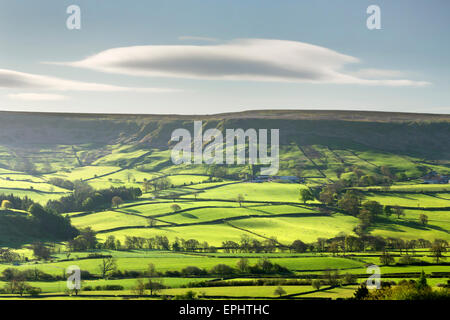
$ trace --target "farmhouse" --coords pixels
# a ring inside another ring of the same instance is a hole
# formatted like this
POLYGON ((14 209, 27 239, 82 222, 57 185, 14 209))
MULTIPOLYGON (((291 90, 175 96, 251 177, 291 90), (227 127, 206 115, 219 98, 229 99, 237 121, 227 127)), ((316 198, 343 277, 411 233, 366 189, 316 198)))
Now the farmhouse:
POLYGON ((433 171, 429 173, 422 178, 424 184, 448 184, 450 179, 450 176, 446 175, 440 175, 438 174, 434 171, 433 171))
POLYGON ((295 176, 277 176, 259 175, 261 176, 257 176, 249 182, 258 183, 267 182, 280 180, 283 181, 293 183, 299 183, 303 182, 303 178, 302 181, 299 177, 295 176))

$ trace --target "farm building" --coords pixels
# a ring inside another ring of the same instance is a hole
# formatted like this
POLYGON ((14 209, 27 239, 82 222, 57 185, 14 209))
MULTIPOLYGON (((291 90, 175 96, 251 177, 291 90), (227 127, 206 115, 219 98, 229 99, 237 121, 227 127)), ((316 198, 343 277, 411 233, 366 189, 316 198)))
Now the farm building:
POLYGON ((258 183, 274 181, 279 180, 287 182, 295 183, 299 183, 303 182, 303 180, 296 176, 269 176, 263 175, 265 176, 256 176, 253 180, 252 178, 251 182, 258 183))
POLYGON ((424 184, 448 184, 450 179, 450 176, 444 175, 440 175, 438 174, 434 171, 433 171, 429 173, 422 178, 424 184))

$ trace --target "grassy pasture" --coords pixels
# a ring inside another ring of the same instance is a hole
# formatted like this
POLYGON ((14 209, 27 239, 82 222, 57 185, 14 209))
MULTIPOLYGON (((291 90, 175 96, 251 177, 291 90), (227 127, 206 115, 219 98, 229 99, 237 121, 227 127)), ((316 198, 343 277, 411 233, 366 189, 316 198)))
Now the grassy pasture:
MULTIPOLYGON (((95 290, 95 286, 116 285, 120 285, 124 287, 123 294, 130 294, 130 290, 132 290, 136 285, 137 279, 112 279, 106 280, 100 279, 102 280, 82 280, 82 288, 89 286, 95 290)), ((67 287, 67 281, 53 281, 49 282, 45 281, 32 281, 27 283, 33 286, 41 288, 43 294, 48 293, 62 293, 67 287)), ((178 288, 178 287, 192 283, 211 280, 211 278, 166 278, 162 277, 164 278, 159 278, 165 286, 172 288, 178 288)), ((0 286, 2 287, 7 283, 3 281, 0 281, 0 286)), ((85 291, 81 291, 88 295, 91 291, 85 291)), ((142 279, 145 281, 146 279, 142 279)))
POLYGON ((397 206, 425 208, 446 207, 450 207, 450 199, 446 199, 449 197, 449 193, 428 194, 388 193, 381 194, 379 193, 369 193, 371 192, 365 194, 365 200, 373 200, 377 201, 383 205, 397 206))
POLYGON ((24 189, 25 192, 27 189, 46 192, 52 192, 61 193, 70 192, 70 191, 50 184, 43 182, 34 181, 36 182, 13 180, 0 179, 0 186, 1 188, 10 189, 24 189))
POLYGON ((237 203, 224 202, 218 201, 204 201, 198 202, 181 200, 181 199, 175 202, 166 200, 167 201, 155 202, 150 204, 146 204, 146 202, 142 202, 145 204, 134 206, 133 205, 129 206, 125 205, 121 207, 122 211, 130 213, 134 213, 149 217, 157 215, 172 214, 173 212, 172 206, 176 204, 180 206, 182 210, 194 208, 209 207, 240 207, 237 203))
POLYGON ((62 171, 52 174, 43 176, 47 179, 54 177, 62 178, 71 181, 78 180, 83 180, 95 178, 95 176, 100 176, 106 174, 111 173, 122 168, 114 166, 86 166, 82 167, 78 167, 73 169, 68 172, 62 171))
MULTIPOLYGON (((202 256, 191 255, 179 253, 163 253, 160 255, 133 257, 121 257, 117 258, 118 269, 123 270, 132 270, 143 271, 147 269, 149 264, 153 263, 157 270, 163 272, 168 270, 175 271, 180 270, 188 266, 195 266, 209 270, 214 266, 218 264, 226 264, 235 267, 240 258, 224 258, 210 257, 206 258, 202 256)), ((363 266, 363 262, 337 257, 317 257, 282 257, 271 260, 289 269, 301 272, 301 271, 335 269, 345 269, 358 270, 363 266)), ((94 274, 100 274, 99 267, 102 259, 83 259, 75 261, 69 261, 42 263, 35 264, 28 263, 15 267, 20 270, 32 269, 36 268, 53 275, 61 275, 67 267, 74 264, 79 266, 82 270, 86 270, 94 274)), ((259 257, 249 258, 249 263, 254 264, 258 262, 259 257)), ((6 264, 0 264, 0 272, 11 266, 6 264)))
POLYGON ((71 221, 74 226, 78 228, 92 227, 93 230, 98 231, 110 229, 125 226, 148 226, 148 219, 129 214, 123 212, 119 209, 111 211, 104 211, 78 217, 72 217, 71 221))
POLYGON ((358 221, 355 217, 336 214, 332 216, 302 217, 288 217, 272 218, 268 219, 264 218, 252 218, 243 220, 233 221, 232 224, 236 226, 250 231, 266 237, 276 237, 282 243, 286 245, 290 244, 295 240, 299 239, 305 242, 315 242, 319 237, 326 238, 330 238, 335 236, 342 232, 349 234, 353 234, 353 229, 356 225, 358 221))
POLYGON ((96 165, 101 165, 99 166, 108 165, 116 165, 119 163, 124 164, 129 163, 129 161, 140 157, 144 155, 150 151, 148 150, 131 150, 134 148, 125 147, 121 147, 123 148, 113 149, 112 153, 98 159, 91 164, 96 165))
MULTIPOLYGON (((235 217, 241 217, 243 218, 257 215, 270 217, 277 214, 290 214, 294 215, 303 214, 314 214, 315 212, 307 208, 284 205, 268 206, 251 204, 241 207, 234 203, 224 202, 216 202, 217 208, 213 207, 215 202, 209 201, 204 204, 209 208, 205 208, 201 206, 198 209, 194 207, 190 211, 177 213, 166 217, 161 217, 162 220, 178 224, 191 223, 195 223, 235 217)), ((201 201, 197 204, 201 205, 201 201)), ((182 203, 180 207, 184 207, 182 203)))
POLYGON ((225 239, 238 242, 241 238, 241 234, 246 234, 246 232, 238 230, 229 226, 221 224, 215 225, 198 225, 172 228, 170 227, 150 228, 144 229, 128 229, 106 233, 99 234, 98 237, 104 240, 109 235, 114 235, 117 239, 124 240, 126 236, 138 236, 148 238, 153 237, 156 235, 166 235, 171 242, 175 240, 175 238, 196 239, 201 242, 206 241, 211 245, 216 246, 220 246, 225 239))
MULTIPOLYGON (((404 183, 406 184, 398 184, 390 186, 389 191, 392 192, 398 191, 407 192, 409 191, 414 192, 449 192, 450 190, 450 185, 446 184, 422 184, 418 183, 408 184, 404 183)), ((375 189, 382 190, 382 187, 378 186, 373 186, 369 187, 359 187, 354 189, 358 189, 363 190, 371 189, 375 189)))
POLYGON ((272 182, 270 183, 242 183, 230 185, 226 185, 222 187, 211 189, 199 194, 199 198, 235 200, 238 195, 242 194, 246 200, 253 201, 270 201, 293 202, 300 202, 299 197, 299 190, 306 187, 304 185, 296 184, 289 184, 272 182))
MULTIPOLYGON (((168 289, 162 290, 160 294, 173 295, 179 295, 184 294, 188 291, 193 291, 197 293, 197 295, 215 296, 222 297, 224 296, 229 297, 238 297, 242 296, 249 297, 277 297, 274 292, 279 286, 240 286, 238 287, 209 287, 195 288, 191 289, 185 288, 168 289)), ((284 286, 283 288, 287 294, 292 294, 305 292, 315 290, 310 286, 284 286)))
MULTIPOLYGON (((34 201, 44 205, 46 204, 48 200, 55 200, 60 198, 65 195, 64 194, 56 193, 46 193, 40 192, 37 190, 29 190, 31 191, 22 190, 8 189, 4 188, 6 189, 0 189, 0 194, 10 195, 11 194, 18 197, 27 197, 33 200, 34 201)), ((65 194, 68 195, 69 193, 65 194)))

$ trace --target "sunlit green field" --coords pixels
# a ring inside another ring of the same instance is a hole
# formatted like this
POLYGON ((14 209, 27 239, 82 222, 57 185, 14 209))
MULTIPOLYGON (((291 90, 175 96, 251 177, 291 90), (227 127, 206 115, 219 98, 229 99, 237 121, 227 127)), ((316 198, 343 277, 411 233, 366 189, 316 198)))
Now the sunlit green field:
MULTIPOLYGON (((101 208, 88 212, 81 211, 67 213, 75 227, 82 229, 88 227, 97 232, 96 237, 101 243, 112 235, 123 244, 127 237, 144 237, 166 236, 171 243, 178 239, 194 239, 219 249, 225 241, 240 242, 244 236, 263 242, 270 238, 275 239, 278 245, 287 247, 296 239, 312 245, 319 238, 329 239, 341 235, 356 236, 355 229, 359 222, 358 218, 331 208, 322 211, 318 198, 303 203, 299 196, 302 189, 319 187, 338 179, 337 168, 347 168, 340 174, 343 178, 355 175, 349 168, 356 166, 368 174, 379 174, 381 166, 390 166, 414 179, 395 183, 387 190, 381 186, 356 187, 364 197, 363 201, 374 200, 384 205, 405 207, 405 215, 401 217, 381 215, 369 229, 370 235, 410 240, 424 239, 432 241, 438 238, 450 241, 450 208, 450 186, 421 184, 419 165, 447 172, 444 165, 422 164, 415 158, 387 153, 356 150, 334 150, 321 145, 303 146, 303 151, 296 145, 282 147, 280 175, 293 175, 295 167, 302 166, 301 174, 306 180, 303 184, 271 182, 250 183, 235 176, 209 181, 208 165, 171 165, 169 151, 131 146, 111 145, 102 147, 102 156, 93 156, 89 146, 60 146, 67 157, 56 162, 48 173, 31 174, 0 167, 0 192, 30 198, 44 205, 49 200, 56 200, 73 192, 50 184, 49 180, 56 177, 72 181, 83 180, 96 190, 114 187, 132 187, 144 189, 144 181, 166 177, 170 183, 168 188, 156 193, 151 186, 137 201, 127 201, 116 208, 101 208), (428 224, 422 225, 418 219, 422 213, 428 216, 428 224), (74 153, 86 164, 79 166, 74 153)), ((67 266, 75 265, 99 277, 102 258, 89 258, 90 253, 111 255, 117 259, 117 269, 123 271, 146 271, 152 263, 158 272, 177 271, 192 265, 208 271, 220 263, 236 268, 239 260, 245 256, 253 266, 265 258, 290 270, 292 276, 322 275, 326 270, 340 270, 341 275, 348 272, 359 276, 358 282, 365 280, 367 264, 380 264, 379 252, 351 252, 348 257, 342 257, 342 249, 336 257, 330 252, 316 252, 294 253, 285 248, 274 253, 236 252, 181 252, 149 250, 95 250, 83 252, 65 252, 65 241, 54 241, 57 248, 49 261, 35 261, 29 242, 14 250, 30 261, 18 264, 0 263, 0 273, 9 268, 20 270, 41 270, 52 275, 64 276, 67 266)), ((167 288, 157 294, 164 295, 181 295, 192 289, 198 296, 224 297, 276 297, 275 290, 278 286, 255 286, 180 288, 196 282, 214 280, 210 273, 203 278, 160 277, 167 288)), ((105 295, 97 299, 131 298, 137 279, 131 278, 84 280, 82 285, 93 287, 96 291, 82 291, 80 298, 105 295), (94 288, 102 285, 121 285, 125 290, 107 291, 94 288)), ((315 291, 311 285, 282 286, 287 294, 296 294, 305 298, 348 298, 353 296, 356 286, 348 285, 337 288, 315 291)), ((424 271, 428 274, 448 271, 448 265, 435 265, 428 248, 414 253, 418 259, 431 265, 417 266, 394 265, 381 267, 382 274, 413 273, 424 271)), ((29 281, 30 285, 42 288, 42 299, 58 299, 67 298, 65 281, 29 281)), ((249 173, 249 166, 228 166, 228 174, 249 173)), ((446 282, 446 278, 429 278, 431 286, 446 282)), ((231 274, 229 281, 247 278, 241 274, 231 274)), ((288 275, 263 275, 263 277, 283 279, 288 275)), ((46 164, 37 160, 37 168, 41 168, 46 164)), ((396 251, 395 261, 399 262, 399 255, 396 251)), ((397 282, 401 278, 386 278, 397 282)), ((0 288, 5 285, 6 281, 0 281, 0 288)), ((45 156, 52 150, 44 150, 45 156)))

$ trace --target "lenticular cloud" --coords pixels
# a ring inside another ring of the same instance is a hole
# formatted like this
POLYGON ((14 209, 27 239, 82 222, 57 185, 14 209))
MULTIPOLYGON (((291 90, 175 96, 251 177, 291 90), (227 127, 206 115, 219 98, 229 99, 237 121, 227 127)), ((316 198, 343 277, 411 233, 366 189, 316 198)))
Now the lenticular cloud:
POLYGON ((345 71, 346 65, 360 62, 357 58, 337 52, 327 48, 296 41, 257 39, 242 39, 223 44, 211 45, 154 45, 114 48, 106 50, 82 60, 61 64, 91 69, 103 72, 139 76, 218 80, 263 81, 321 83, 376 85, 399 86, 421 86, 429 84, 428 82, 403 79, 368 79, 353 73, 345 71))

